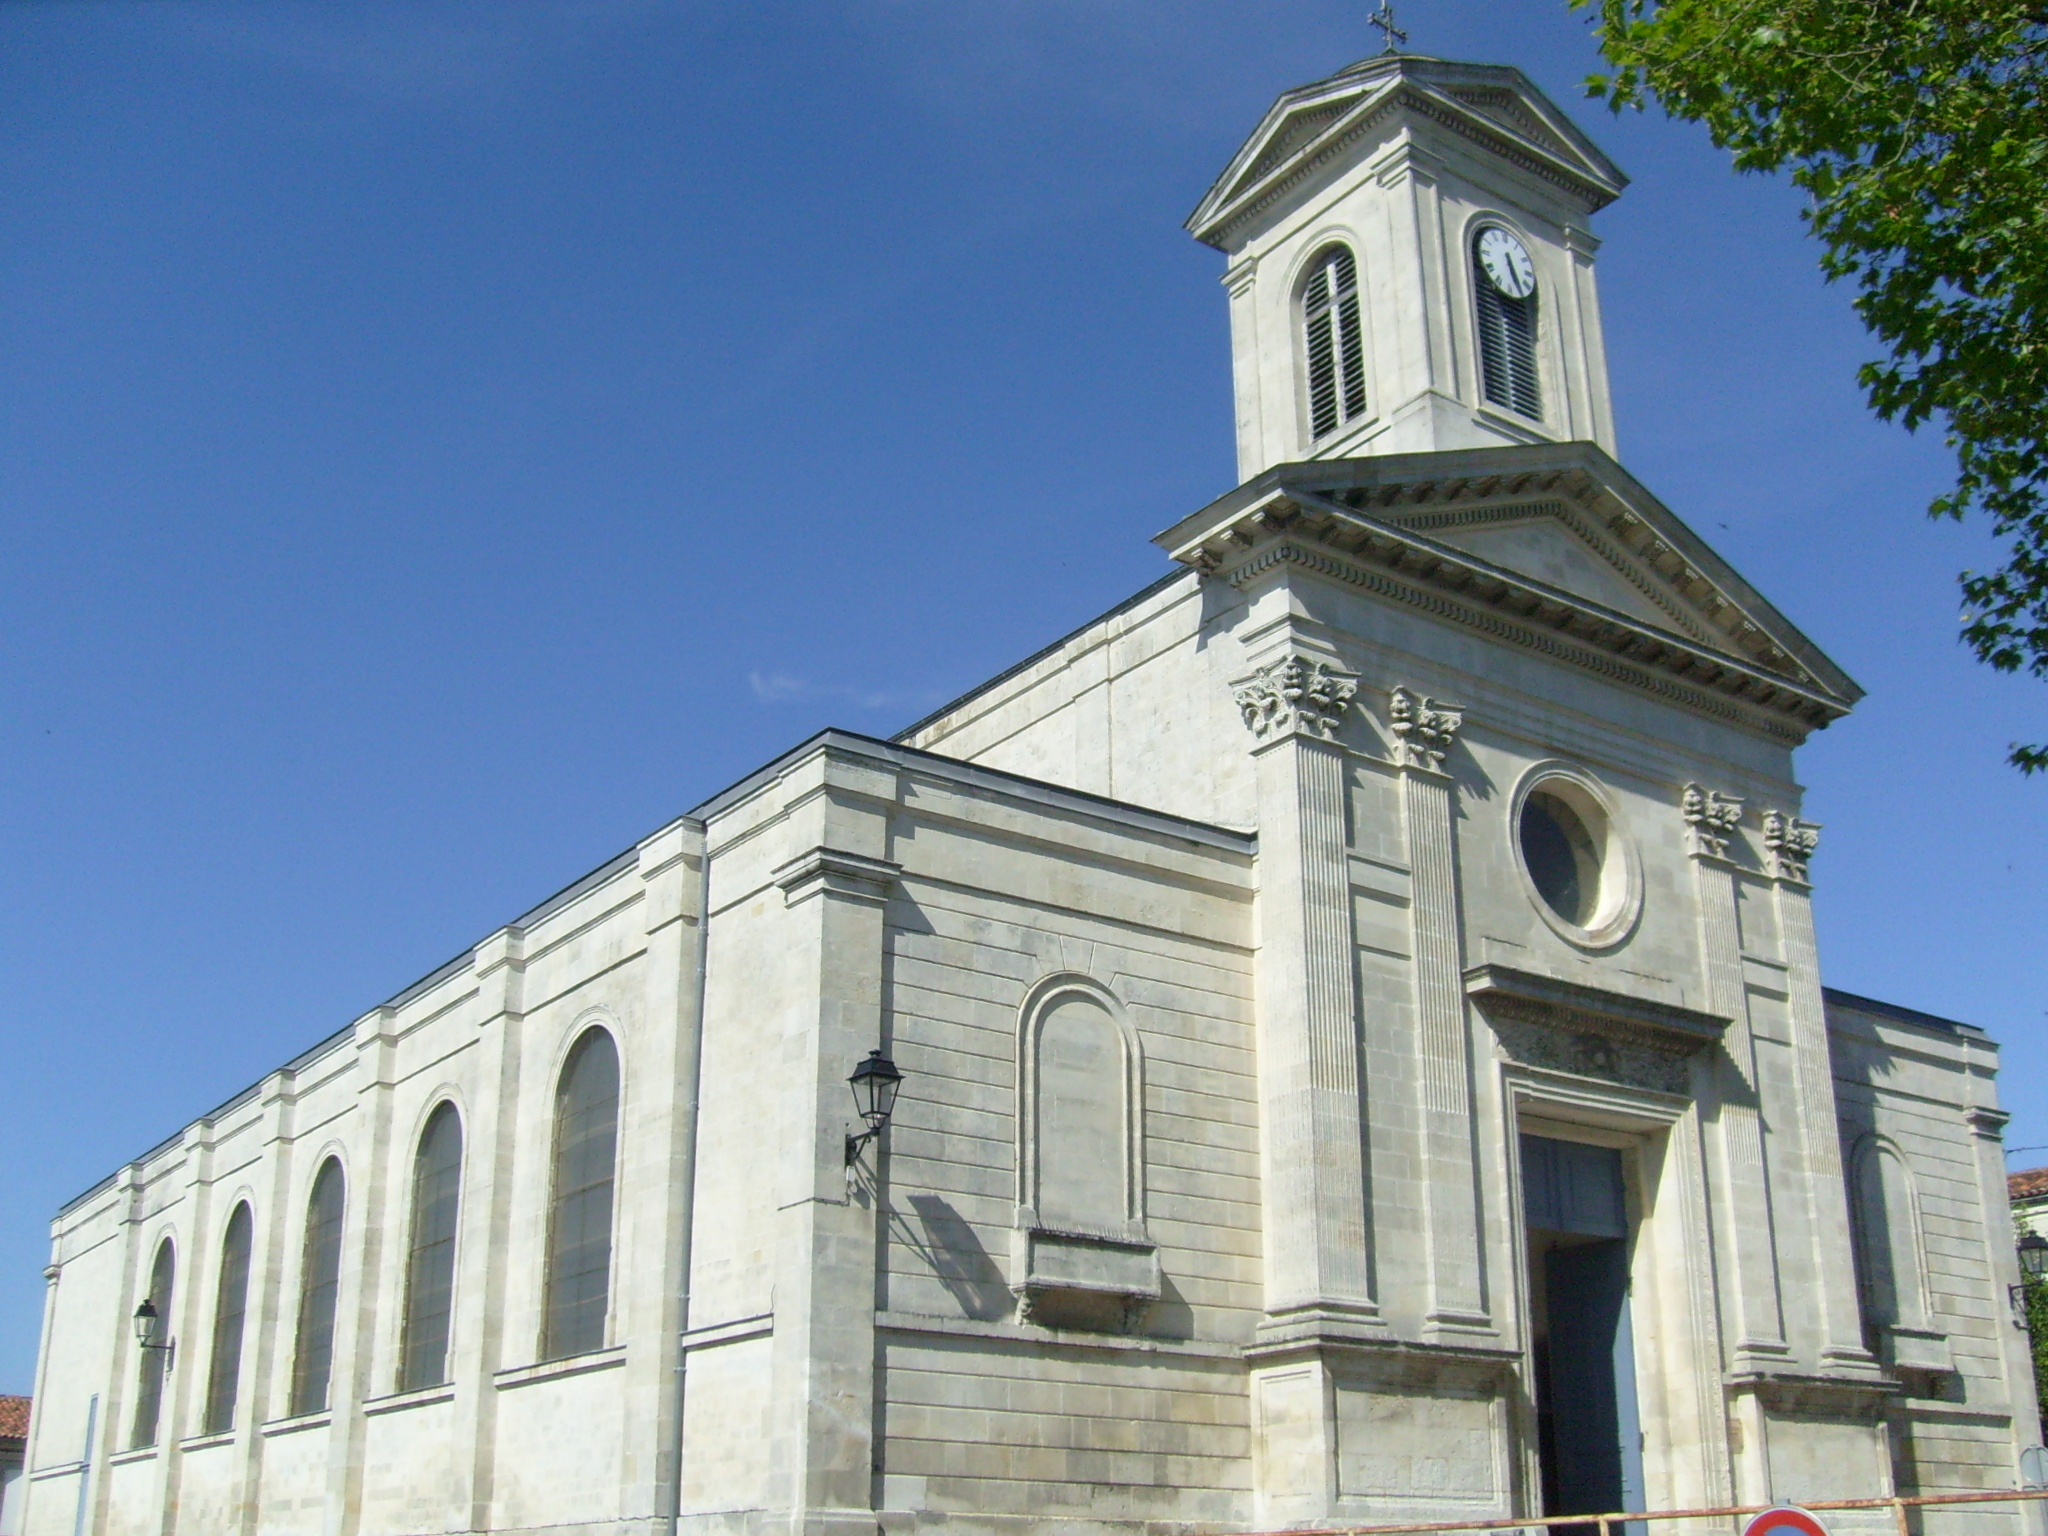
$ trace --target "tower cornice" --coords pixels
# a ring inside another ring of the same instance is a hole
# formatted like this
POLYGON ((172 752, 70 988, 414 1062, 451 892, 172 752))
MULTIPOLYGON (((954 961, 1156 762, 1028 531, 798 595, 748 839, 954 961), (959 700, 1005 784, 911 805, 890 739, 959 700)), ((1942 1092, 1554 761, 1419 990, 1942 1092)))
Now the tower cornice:
POLYGON ((1184 226, 1198 239, 1219 249, 1232 250, 1250 226, 1302 187, 1349 161, 1360 144, 1392 115, 1404 109, 1438 125, 1583 204, 1588 214, 1616 199, 1628 178, 1516 69, 1395 55, 1372 60, 1282 95, 1203 198, 1184 226))

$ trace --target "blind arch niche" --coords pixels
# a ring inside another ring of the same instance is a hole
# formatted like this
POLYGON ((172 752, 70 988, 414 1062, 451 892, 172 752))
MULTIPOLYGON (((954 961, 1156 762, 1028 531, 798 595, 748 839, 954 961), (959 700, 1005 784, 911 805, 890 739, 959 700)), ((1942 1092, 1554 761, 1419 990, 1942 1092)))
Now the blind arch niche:
POLYGON ((1132 1324, 1139 1304, 1160 1296, 1160 1264, 1145 1225, 1142 1048, 1119 1003, 1107 989, 1084 975, 1060 974, 1043 980, 1027 994, 1019 1020, 1018 1198, 1012 1281, 1027 1317, 1057 1326, 1124 1328, 1132 1324))
POLYGON ((1935 1328, 1927 1278, 1919 1196, 1912 1170, 1898 1147, 1886 1137, 1871 1132, 1858 1141, 1851 1159, 1854 1225, 1865 1312, 1882 1358, 1897 1368, 1946 1372, 1953 1363, 1944 1333, 1935 1328))

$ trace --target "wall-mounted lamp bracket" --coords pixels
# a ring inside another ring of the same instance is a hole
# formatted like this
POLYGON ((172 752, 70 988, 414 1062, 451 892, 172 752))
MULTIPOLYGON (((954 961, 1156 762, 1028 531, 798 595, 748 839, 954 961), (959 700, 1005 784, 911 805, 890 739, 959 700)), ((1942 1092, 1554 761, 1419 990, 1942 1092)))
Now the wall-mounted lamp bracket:
POLYGON ((163 1330, 163 1323, 152 1300, 146 1297, 137 1308, 132 1321, 138 1347, 145 1350, 162 1350, 164 1354, 164 1370, 167 1375, 172 1370, 177 1341, 160 1337, 163 1330))
POLYGON ((845 1163, 851 1170, 863 1148, 878 1137, 888 1124, 904 1074, 877 1048, 856 1066, 848 1081, 855 1100, 857 1111, 866 1128, 862 1133, 848 1133, 845 1143, 845 1163))

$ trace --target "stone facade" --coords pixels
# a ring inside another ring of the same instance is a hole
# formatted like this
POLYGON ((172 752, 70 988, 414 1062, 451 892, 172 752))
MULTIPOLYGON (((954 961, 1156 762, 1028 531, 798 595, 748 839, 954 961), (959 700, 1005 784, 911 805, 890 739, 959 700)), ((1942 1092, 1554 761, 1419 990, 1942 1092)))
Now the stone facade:
MULTIPOLYGON (((1621 177, 1518 73, 1391 58, 1283 97, 1192 222, 1229 253, 1246 484, 1159 536, 1175 574, 889 743, 828 731, 679 819, 73 1201, 56 1219, 25 1530, 48 1533, 703 1532, 1243 1530, 1590 1510, 1563 1468, 1598 1437, 1559 1394, 1585 1308, 1554 1277, 1609 1265, 1607 1457, 1618 1499, 1651 1509, 2010 1486, 2038 1428, 2019 1330, 1990 1041, 1972 1028, 1822 989, 1810 905, 1820 830, 1801 820, 1792 749, 1856 702, 1857 687, 1613 461, 1586 221, 1621 177), (568 1064, 598 1030, 618 1052, 611 1180, 602 1336, 555 1348, 564 1248, 568 1064), (1354 242, 1365 368, 1341 430, 1277 410, 1323 376, 1294 319, 1299 274, 1336 240, 1354 242), (1531 256, 1536 298, 1473 320, 1472 235, 1511 224, 1531 256), (850 1159, 852 1066, 880 1047, 905 1073, 892 1123, 850 1159), (1487 405, 1488 370, 1518 334, 1540 342, 1534 415, 1487 405), (331 1162, 346 1188, 329 1248, 309 1213, 331 1162), (441 1185, 420 1150, 454 1113, 462 1156, 441 1185), (144 1347, 129 1317, 154 1291, 170 1351, 144 1347), (437 1315, 448 1335, 422 1380, 415 1358, 437 1315)), ((1928 1532, 2014 1530, 2010 1512, 1928 1512, 1928 1532)))

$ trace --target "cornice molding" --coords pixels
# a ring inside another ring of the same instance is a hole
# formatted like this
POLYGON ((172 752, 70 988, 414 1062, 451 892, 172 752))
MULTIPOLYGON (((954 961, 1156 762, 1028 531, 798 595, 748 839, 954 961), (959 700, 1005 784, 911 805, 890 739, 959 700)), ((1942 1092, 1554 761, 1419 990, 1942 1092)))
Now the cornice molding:
POLYGON ((1731 1021, 1723 1016, 1487 963, 1464 972, 1466 994, 1491 1013, 1539 1024, 1595 1034, 1661 1051, 1685 1054, 1718 1044, 1731 1021))
MULTIPOLYGON (((1469 140, 1506 163, 1582 201, 1591 213, 1614 201, 1622 188, 1574 162, 1578 152, 1568 145, 1554 146, 1528 137, 1472 102, 1404 72, 1352 80, 1343 75, 1288 93, 1278 101, 1188 219, 1185 227, 1203 242, 1226 250, 1234 233, 1269 210, 1351 148, 1396 110, 1404 108, 1469 140), (1270 148, 1291 121, 1352 93, 1356 99, 1301 142, 1272 158, 1270 148)), ((1497 87, 1516 96, 1512 86, 1497 87)))
MULTIPOLYGON (((1669 700, 1685 707, 1762 733, 1785 745, 1797 746, 1812 725, 1791 726, 1755 703, 1745 708, 1741 702, 1657 675, 1650 667, 1623 661, 1590 643, 1576 643, 1580 637, 1561 638, 1374 569, 1338 553, 1315 548, 1310 542, 1291 538, 1271 543, 1226 573, 1224 578, 1239 586, 1281 563, 1295 565, 1367 590, 1669 700)), ((1581 604, 1561 601, 1548 612, 1551 619, 1581 612, 1581 604)))
POLYGON ((1591 444, 1562 445, 1308 462, 1279 466, 1157 536, 1171 558, 1240 587, 1282 562, 1299 565, 1588 669, 1792 745, 1849 711, 1862 691, 1746 583, 1591 444), (1671 614, 1669 624, 1623 612, 1436 539, 1426 529, 1558 515, 1567 530, 1671 614))
POLYGON ((2002 1140, 2005 1128, 2010 1119, 2010 1112, 1998 1109, 1979 1106, 1967 1110, 1964 1116, 1965 1122, 1975 1135, 1990 1140, 2002 1140))
POLYGON ((1566 500, 1555 499, 1498 502, 1401 518, 1399 525, 1419 531, 1509 523, 1547 516, 1564 525, 1617 573, 1692 638, 1710 645, 1714 639, 1702 615, 1686 612, 1671 591, 1647 580, 1637 562, 1624 552, 1626 547, 1599 527, 1592 518, 1566 500))
POLYGON ((793 907, 815 895, 829 894, 875 904, 885 902, 891 887, 903 871, 900 864, 839 849, 815 847, 773 870, 771 880, 783 891, 786 905, 793 907))
MULTIPOLYGON (((1261 534, 1291 523, 1308 534, 1323 534, 1333 512, 1342 524, 1326 542, 1347 551, 1369 526, 1401 534, 1562 512, 1565 527, 1674 616, 1671 627, 1744 665, 1812 692, 1844 712, 1862 697, 1863 690, 1690 529, 1595 445, 1583 441, 1322 459, 1276 465, 1162 532, 1153 540, 1175 560, 1212 573, 1241 558, 1261 534)), ((1439 549, 1439 555, 1461 558, 1459 550, 1439 549)))
MULTIPOLYGON (((1563 507, 1567 526, 1671 616, 1683 633, 1676 639, 1694 639, 1738 666, 1812 690, 1819 690, 1822 681, 1761 631, 1739 604, 1674 551, 1637 515, 1624 509, 1605 521, 1621 549, 1609 544, 1581 520, 1570 515, 1572 503, 1553 500, 1513 501, 1468 509, 1459 522, 1492 520, 1469 514, 1497 508, 1510 516, 1528 516, 1547 506, 1563 507), (1629 567, 1627 554, 1644 562, 1693 602, 1708 629, 1681 621, 1668 592, 1657 594, 1629 567), (1740 643, 1755 645, 1760 655, 1741 655, 1734 646, 1740 643), (1622 527, 1645 539, 1639 548, 1622 527), (1664 559, 1675 559, 1675 569, 1665 569, 1664 559)), ((1322 512, 1358 525, 1363 533, 1379 527, 1396 535, 1419 535, 1427 525, 1421 516, 1384 516, 1304 489, 1287 497, 1304 512, 1322 512)), ((1639 618, 1495 564, 1429 538, 1424 542, 1431 554, 1498 572, 1507 580, 1618 618, 1629 625, 1643 625, 1639 618)), ((1564 473, 1549 488, 1588 502, 1598 499, 1600 486, 1588 476, 1564 473)), ((1445 497, 1488 496, 1497 490, 1487 479, 1447 482, 1444 488, 1445 497)), ((1399 498, 1383 493, 1365 499, 1383 509, 1399 502, 1399 498)), ((1430 501, 1430 484, 1413 486, 1417 503, 1430 501)), ((1581 517, 1598 516, 1587 508, 1581 508, 1581 517)), ((1506 489, 1510 499, 1519 496, 1515 489, 1506 489)))

